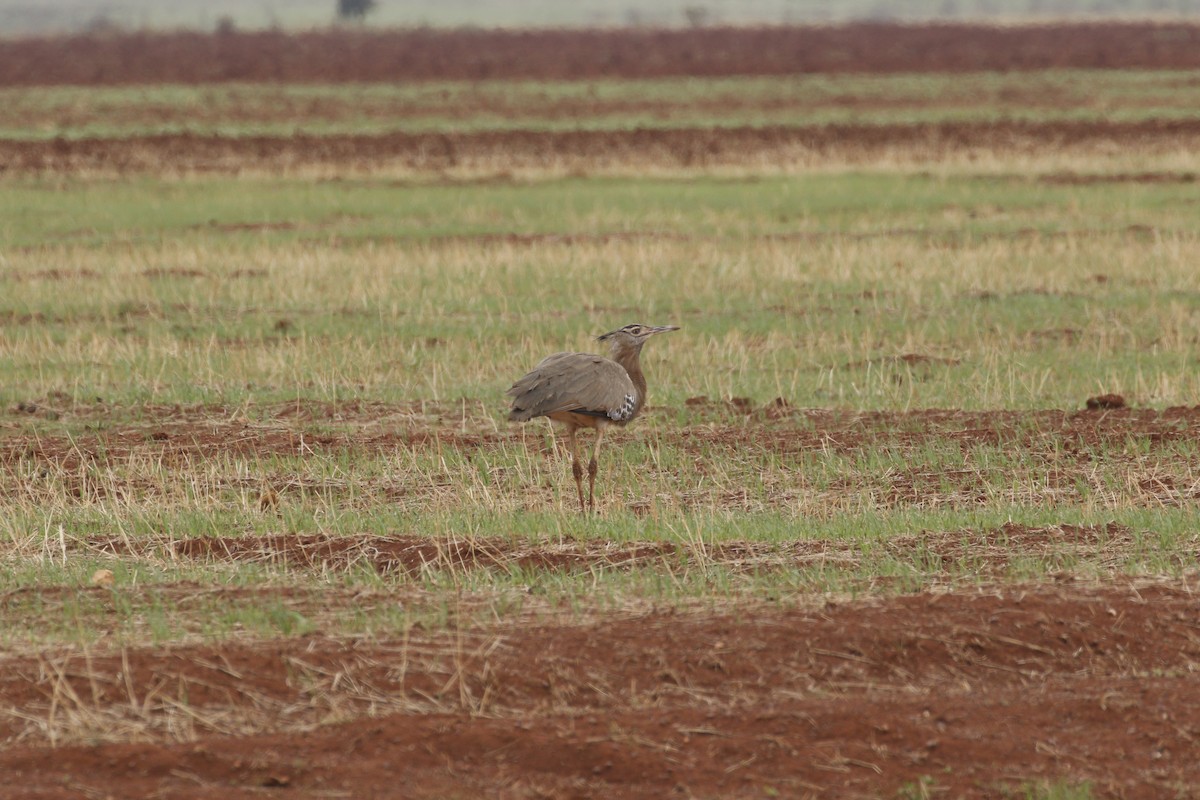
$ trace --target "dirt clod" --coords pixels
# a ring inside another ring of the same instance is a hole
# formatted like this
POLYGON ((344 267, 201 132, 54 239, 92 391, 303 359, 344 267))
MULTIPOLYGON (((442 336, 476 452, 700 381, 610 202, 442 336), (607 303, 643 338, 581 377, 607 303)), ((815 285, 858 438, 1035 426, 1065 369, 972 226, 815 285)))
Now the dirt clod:
POLYGON ((745 397, 736 396, 730 397, 727 402, 729 407, 734 410, 741 413, 748 414, 752 413, 754 405, 753 401, 749 398, 745 397))
POLYGON ((765 414, 767 418, 775 420, 782 419, 792 416, 794 412, 791 403, 784 398, 778 396, 765 407, 765 414))
POLYGON ((1124 397, 1118 394, 1110 393, 1089 398, 1086 402, 1087 409, 1092 410, 1112 410, 1126 408, 1126 401, 1124 397))

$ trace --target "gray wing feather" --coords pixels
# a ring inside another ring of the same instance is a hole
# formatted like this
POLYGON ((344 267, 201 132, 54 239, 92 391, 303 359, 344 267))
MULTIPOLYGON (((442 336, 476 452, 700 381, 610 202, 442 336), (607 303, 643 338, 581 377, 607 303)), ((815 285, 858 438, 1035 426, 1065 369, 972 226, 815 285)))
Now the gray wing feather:
POLYGON ((593 354, 562 352, 546 357, 530 372, 514 383, 507 393, 513 400, 510 420, 525 420, 562 411, 573 411, 607 416, 619 422, 630 417, 634 404, 635 388, 625 369, 612 360, 593 354))

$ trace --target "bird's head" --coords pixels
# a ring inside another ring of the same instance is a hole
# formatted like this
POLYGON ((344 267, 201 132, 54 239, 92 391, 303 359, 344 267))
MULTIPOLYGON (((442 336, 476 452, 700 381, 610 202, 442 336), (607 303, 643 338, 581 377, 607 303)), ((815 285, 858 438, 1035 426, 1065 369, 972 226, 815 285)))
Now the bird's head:
POLYGON ((655 335, 680 329, 678 326, 653 326, 637 323, 631 323, 619 329, 598 336, 596 340, 607 342, 614 353, 624 350, 633 349, 640 349, 646 340, 655 335))

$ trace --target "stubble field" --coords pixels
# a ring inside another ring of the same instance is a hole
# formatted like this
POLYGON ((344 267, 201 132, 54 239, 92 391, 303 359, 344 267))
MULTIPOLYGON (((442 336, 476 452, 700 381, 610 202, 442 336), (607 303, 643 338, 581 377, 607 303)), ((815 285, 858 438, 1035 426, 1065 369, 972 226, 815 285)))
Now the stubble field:
MULTIPOLYGON (((1043 30, 1014 50, 1014 29, 991 59, 1029 58, 1017 71, 950 71, 909 45, 910 61, 862 75, 745 67, 687 77, 689 60, 651 74, 429 76, 402 83, 212 82, 210 61, 168 86, 128 80, 0 91, 0 768, 10 797, 1034 797, 1191 797, 1200 781, 1197 570, 1200 433, 1196 197, 1200 78, 1192 65, 1071 61, 1098 51, 1079 30, 1042 70, 1043 30), (564 444, 547 423, 507 424, 503 390, 546 353, 600 348, 593 336, 632 321, 682 326, 646 346, 650 407, 631 427, 605 438, 595 516, 579 515, 564 444)), ((1103 54, 1175 51, 1119 44, 1122 28, 1107 28, 1103 54)), ((586 47, 558 61, 605 64, 586 47)))

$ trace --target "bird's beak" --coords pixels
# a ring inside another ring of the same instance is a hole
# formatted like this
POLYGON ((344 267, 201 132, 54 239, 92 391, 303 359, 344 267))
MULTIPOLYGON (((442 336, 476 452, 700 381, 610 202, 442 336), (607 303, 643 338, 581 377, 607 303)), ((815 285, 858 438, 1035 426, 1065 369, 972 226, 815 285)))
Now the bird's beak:
MULTIPOLYGON (((644 329, 643 336, 649 336, 676 330, 679 330, 679 326, 649 326, 644 329)), ((596 337, 597 341, 605 341, 620 331, 620 329, 611 331, 596 337)))

